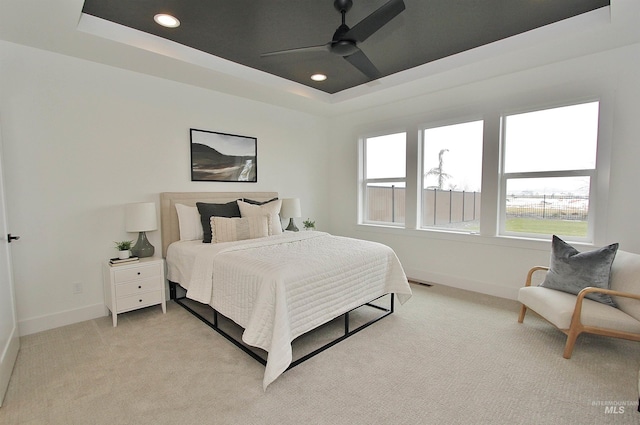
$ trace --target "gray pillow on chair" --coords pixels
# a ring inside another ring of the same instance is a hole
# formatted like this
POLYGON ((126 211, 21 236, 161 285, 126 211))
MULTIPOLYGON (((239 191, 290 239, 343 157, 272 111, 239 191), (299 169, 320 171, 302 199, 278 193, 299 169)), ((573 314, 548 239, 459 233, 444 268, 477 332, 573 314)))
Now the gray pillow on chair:
MULTIPOLYGON (((579 252, 573 247, 554 235, 553 237, 550 264, 549 270, 544 281, 540 286, 577 295, 580 291, 586 287, 610 288, 610 272, 618 247, 618 243, 612 244, 602 248, 586 252, 579 252)), ((608 294, 590 293, 585 297, 614 307, 617 305, 608 294)))

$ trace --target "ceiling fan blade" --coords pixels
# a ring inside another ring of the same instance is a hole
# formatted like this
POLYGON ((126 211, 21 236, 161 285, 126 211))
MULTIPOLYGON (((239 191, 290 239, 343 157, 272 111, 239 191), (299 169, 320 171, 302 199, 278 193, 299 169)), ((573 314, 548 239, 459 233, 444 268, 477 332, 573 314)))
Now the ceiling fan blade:
POLYGON ((368 77, 372 79, 377 79, 382 75, 378 70, 364 53, 362 50, 358 49, 356 52, 348 56, 343 57, 360 71, 368 77))
POLYGON ((259 56, 263 57, 273 56, 277 55, 295 53, 311 52, 324 51, 329 51, 330 42, 326 44, 313 46, 297 48, 283 50, 263 53, 259 56))
POLYGON ((385 25, 404 10, 405 10, 405 5, 403 0, 390 0, 382 6, 354 26, 345 34, 344 38, 352 39, 358 42, 362 42, 385 25))

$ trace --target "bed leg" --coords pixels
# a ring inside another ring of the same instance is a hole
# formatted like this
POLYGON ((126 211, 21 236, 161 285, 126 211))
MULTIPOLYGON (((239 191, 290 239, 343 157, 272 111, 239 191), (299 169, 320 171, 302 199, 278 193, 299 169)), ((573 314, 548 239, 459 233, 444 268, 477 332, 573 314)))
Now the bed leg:
POLYGON ((391 292, 390 308, 390 312, 393 313, 394 311, 394 295, 396 294, 392 293, 391 292))
POLYGON ((217 310, 214 309, 213 311, 214 319, 214 327, 217 328, 218 328, 218 314, 217 310))
POLYGON ((345 314, 345 323, 344 328, 345 330, 345 334, 346 336, 349 332, 349 312, 348 312, 346 313, 345 314))
POLYGON ((177 298, 176 289, 176 283, 174 282, 168 281, 169 285, 169 290, 170 298, 171 300, 175 300, 177 298))

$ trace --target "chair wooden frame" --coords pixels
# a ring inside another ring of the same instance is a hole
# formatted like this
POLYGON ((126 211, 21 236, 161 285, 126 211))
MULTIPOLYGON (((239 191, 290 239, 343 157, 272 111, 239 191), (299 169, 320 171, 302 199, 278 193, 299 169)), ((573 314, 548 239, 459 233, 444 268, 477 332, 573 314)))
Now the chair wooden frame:
MULTIPOLYGON (((582 333, 587 333, 636 341, 640 341, 640 334, 633 333, 598 327, 583 325, 581 321, 582 306, 584 298, 587 294, 597 292, 610 295, 635 299, 640 301, 640 294, 629 293, 608 289, 592 287, 586 287, 578 293, 569 329, 558 329, 568 336, 563 354, 563 358, 570 359, 578 336, 582 333)), ((546 271, 550 268, 543 266, 536 266, 529 270, 525 284, 525 286, 531 286, 533 274, 537 271, 543 270, 546 271)), ((520 311, 518 322, 522 324, 528 307, 523 304, 520 311)))

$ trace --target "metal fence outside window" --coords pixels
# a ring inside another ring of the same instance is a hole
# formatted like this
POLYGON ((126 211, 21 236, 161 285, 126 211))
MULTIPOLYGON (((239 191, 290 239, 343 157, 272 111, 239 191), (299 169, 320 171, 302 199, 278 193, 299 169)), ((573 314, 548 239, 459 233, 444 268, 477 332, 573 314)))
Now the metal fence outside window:
MULTIPOLYGON (((585 196, 568 194, 559 195, 519 194, 511 194, 507 199, 506 211, 507 219, 524 217, 531 218, 557 220, 571 220, 586 221, 588 215, 589 197, 585 196)), ((481 193, 449 190, 424 189, 422 199, 422 223, 426 226, 446 226, 451 224, 480 221, 481 193)), ((367 186, 367 221, 394 223, 405 223, 405 188, 392 186, 372 186, 367 186)))
POLYGON ((507 218, 519 218, 523 217, 530 218, 562 220, 569 220, 586 221, 588 215, 589 197, 570 194, 565 194, 559 195, 553 194, 549 195, 543 194, 519 194, 517 195, 509 195, 507 199, 506 210, 507 218))

